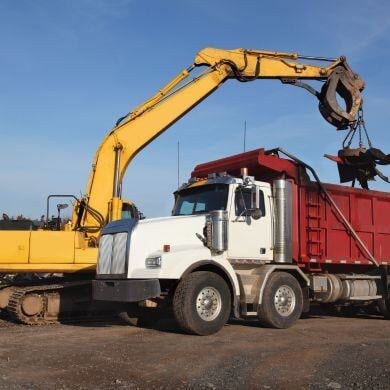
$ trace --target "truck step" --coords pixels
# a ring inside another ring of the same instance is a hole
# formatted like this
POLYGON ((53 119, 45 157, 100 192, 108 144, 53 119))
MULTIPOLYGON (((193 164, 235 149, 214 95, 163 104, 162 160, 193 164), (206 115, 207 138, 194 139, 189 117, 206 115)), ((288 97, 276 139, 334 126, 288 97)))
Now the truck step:
POLYGON ((381 295, 377 295, 375 296, 357 296, 348 298, 351 300, 358 301, 364 301, 380 299, 383 297, 381 295))
POLYGON ((246 315, 247 316, 258 316, 258 313, 254 311, 249 311, 251 312, 247 312, 246 315))

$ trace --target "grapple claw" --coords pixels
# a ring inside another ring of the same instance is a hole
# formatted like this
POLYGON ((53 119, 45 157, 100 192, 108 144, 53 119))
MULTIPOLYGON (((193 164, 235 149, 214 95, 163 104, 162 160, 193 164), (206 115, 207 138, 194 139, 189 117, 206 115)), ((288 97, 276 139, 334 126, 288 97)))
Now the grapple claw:
POLYGON ((354 124, 356 120, 356 117, 362 104, 362 99, 361 92, 364 88, 365 84, 358 74, 352 72, 347 63, 344 62, 343 64, 336 67, 322 88, 318 96, 319 102, 319 109, 324 119, 334 126, 339 130, 343 130, 354 124), (338 103, 336 93, 345 101, 345 110, 338 103))

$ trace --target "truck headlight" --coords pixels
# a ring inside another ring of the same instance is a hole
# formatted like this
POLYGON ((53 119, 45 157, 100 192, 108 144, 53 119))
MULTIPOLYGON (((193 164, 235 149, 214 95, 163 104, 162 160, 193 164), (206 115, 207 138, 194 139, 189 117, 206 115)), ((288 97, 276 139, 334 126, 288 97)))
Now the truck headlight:
POLYGON ((145 264, 146 268, 160 268, 161 266, 162 259, 161 256, 157 256, 155 257, 150 257, 146 259, 145 264))

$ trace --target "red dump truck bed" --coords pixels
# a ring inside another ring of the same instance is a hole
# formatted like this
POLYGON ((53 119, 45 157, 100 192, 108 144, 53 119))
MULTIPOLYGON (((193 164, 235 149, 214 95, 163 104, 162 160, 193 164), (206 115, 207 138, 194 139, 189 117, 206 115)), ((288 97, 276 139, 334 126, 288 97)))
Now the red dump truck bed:
MULTIPOLYGON (((242 168, 247 168, 249 175, 254 176, 256 180, 270 182, 284 175, 292 181, 293 185, 293 259, 298 263, 314 269, 323 265, 344 264, 364 265, 372 263, 366 253, 351 234, 334 208, 321 190, 318 184, 309 180, 306 170, 302 166, 291 160, 279 157, 277 153, 266 152, 263 148, 195 166, 192 177, 205 177, 208 173, 226 172, 234 176, 239 176, 242 168)), ((379 264, 390 264, 390 193, 353 188, 340 185, 324 184, 325 188, 363 242, 379 264)))
MULTIPOLYGON (((371 264, 369 258, 346 228, 340 217, 330 203, 323 195, 316 183, 312 183, 308 185, 294 185, 295 190, 293 199, 294 225, 293 229, 294 237, 293 247, 295 260, 299 262, 310 262, 313 266, 318 263, 333 264, 371 264)), ((326 184, 325 187, 327 191, 376 260, 380 264, 390 264, 390 193, 360 189, 337 185, 326 184)))

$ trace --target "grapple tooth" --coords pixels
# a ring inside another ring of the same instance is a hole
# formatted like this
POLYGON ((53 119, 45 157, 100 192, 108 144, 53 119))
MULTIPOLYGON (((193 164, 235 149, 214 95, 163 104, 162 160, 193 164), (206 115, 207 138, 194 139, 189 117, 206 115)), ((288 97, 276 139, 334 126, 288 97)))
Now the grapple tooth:
POLYGON ((359 110, 362 104, 362 99, 361 92, 364 88, 364 83, 359 76, 351 71, 348 65, 345 63, 335 68, 333 72, 323 86, 319 95, 319 109, 324 119, 334 126, 339 130, 343 130, 354 124, 359 110), (345 101, 345 111, 338 103, 336 93, 345 101))

